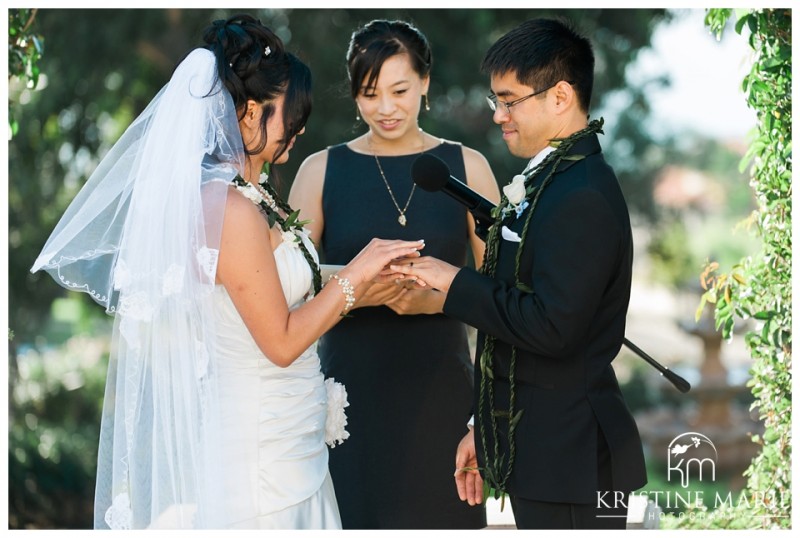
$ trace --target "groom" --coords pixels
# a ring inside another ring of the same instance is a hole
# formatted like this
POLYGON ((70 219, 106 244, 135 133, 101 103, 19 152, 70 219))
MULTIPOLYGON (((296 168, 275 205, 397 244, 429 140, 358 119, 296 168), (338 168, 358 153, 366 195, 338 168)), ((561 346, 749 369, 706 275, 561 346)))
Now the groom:
POLYGON ((475 384, 475 424, 459 445, 456 458, 456 484, 461 499, 473 504, 481 502, 483 480, 509 495, 518 529, 625 528, 628 494, 646 483, 645 463, 637 427, 623 399, 611 363, 622 346, 631 283, 632 245, 629 214, 614 172, 604 160, 597 136, 603 122, 587 122, 593 82, 594 56, 588 40, 556 20, 538 19, 524 22, 497 41, 488 51, 481 68, 491 76, 489 103, 511 154, 531 160, 523 175, 504 189, 503 212, 487 238, 486 258, 481 272, 452 266, 431 257, 393 268, 447 294, 444 312, 479 329, 475 384))

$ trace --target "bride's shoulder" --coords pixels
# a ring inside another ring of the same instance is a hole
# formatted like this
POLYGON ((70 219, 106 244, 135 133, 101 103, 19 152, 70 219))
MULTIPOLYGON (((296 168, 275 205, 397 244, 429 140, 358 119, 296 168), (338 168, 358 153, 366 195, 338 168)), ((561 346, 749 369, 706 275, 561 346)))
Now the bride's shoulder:
POLYGON ((229 185, 227 194, 224 218, 226 223, 236 225, 259 224, 264 225, 265 221, 258 207, 243 193, 234 185, 229 185))

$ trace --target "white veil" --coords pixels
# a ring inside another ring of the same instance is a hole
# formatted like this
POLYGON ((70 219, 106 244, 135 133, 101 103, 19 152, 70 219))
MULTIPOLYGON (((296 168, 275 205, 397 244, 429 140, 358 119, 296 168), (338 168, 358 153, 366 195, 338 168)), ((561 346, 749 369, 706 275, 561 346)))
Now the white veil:
POLYGON ((217 77, 216 59, 210 50, 196 49, 180 64, 169 81, 106 156, 61 219, 31 270, 46 269, 63 287, 86 292, 116 317, 102 420, 95 505, 95 528, 195 527, 216 528, 224 523, 218 501, 224 472, 217 444, 219 437, 217 366, 214 361, 214 311, 211 304, 228 183, 243 171, 244 151, 232 98, 217 77))

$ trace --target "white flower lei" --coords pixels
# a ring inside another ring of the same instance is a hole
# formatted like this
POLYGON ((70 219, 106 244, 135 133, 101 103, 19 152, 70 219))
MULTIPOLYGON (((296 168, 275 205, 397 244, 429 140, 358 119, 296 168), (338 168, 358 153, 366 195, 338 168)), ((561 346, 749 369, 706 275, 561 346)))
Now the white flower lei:
MULTIPOLYGON (((257 187, 253 184, 248 182, 244 184, 235 183, 236 189, 252 202, 257 205, 263 201, 274 211, 277 213, 279 209, 273 197, 262 187, 257 187)), ((265 173, 261 173, 259 179, 259 186, 266 183, 268 180, 268 175, 265 173)))
MULTIPOLYGON (((240 184, 235 183, 236 189, 252 202, 257 205, 264 201, 275 213, 278 213, 279 209, 273 197, 262 187, 268 180, 268 174, 261 172, 259 179, 259 188, 252 183, 240 184)), ((298 245, 301 240, 300 234, 308 235, 308 231, 299 224, 291 226, 290 230, 282 230, 282 241, 298 245)))

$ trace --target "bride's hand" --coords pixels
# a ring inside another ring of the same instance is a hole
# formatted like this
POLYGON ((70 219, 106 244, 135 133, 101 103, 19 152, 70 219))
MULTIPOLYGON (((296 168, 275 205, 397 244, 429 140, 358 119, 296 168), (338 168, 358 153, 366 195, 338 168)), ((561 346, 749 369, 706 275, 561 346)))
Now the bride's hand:
POLYGON ((401 286, 393 284, 380 284, 373 281, 363 284, 364 292, 356 302, 354 308, 366 307, 371 306, 388 305, 396 300, 407 291, 401 286))
POLYGON ((418 251, 424 248, 424 240, 416 241, 387 240, 375 238, 339 272, 340 276, 348 278, 353 286, 357 287, 363 283, 373 280, 387 265, 396 260, 404 258, 409 259, 420 256, 418 251))
POLYGON ((404 291, 392 300, 385 304, 396 313, 402 315, 431 314, 438 314, 442 312, 444 301, 446 294, 440 292, 433 289, 427 288, 423 289, 409 288, 398 285, 396 287, 404 291))

